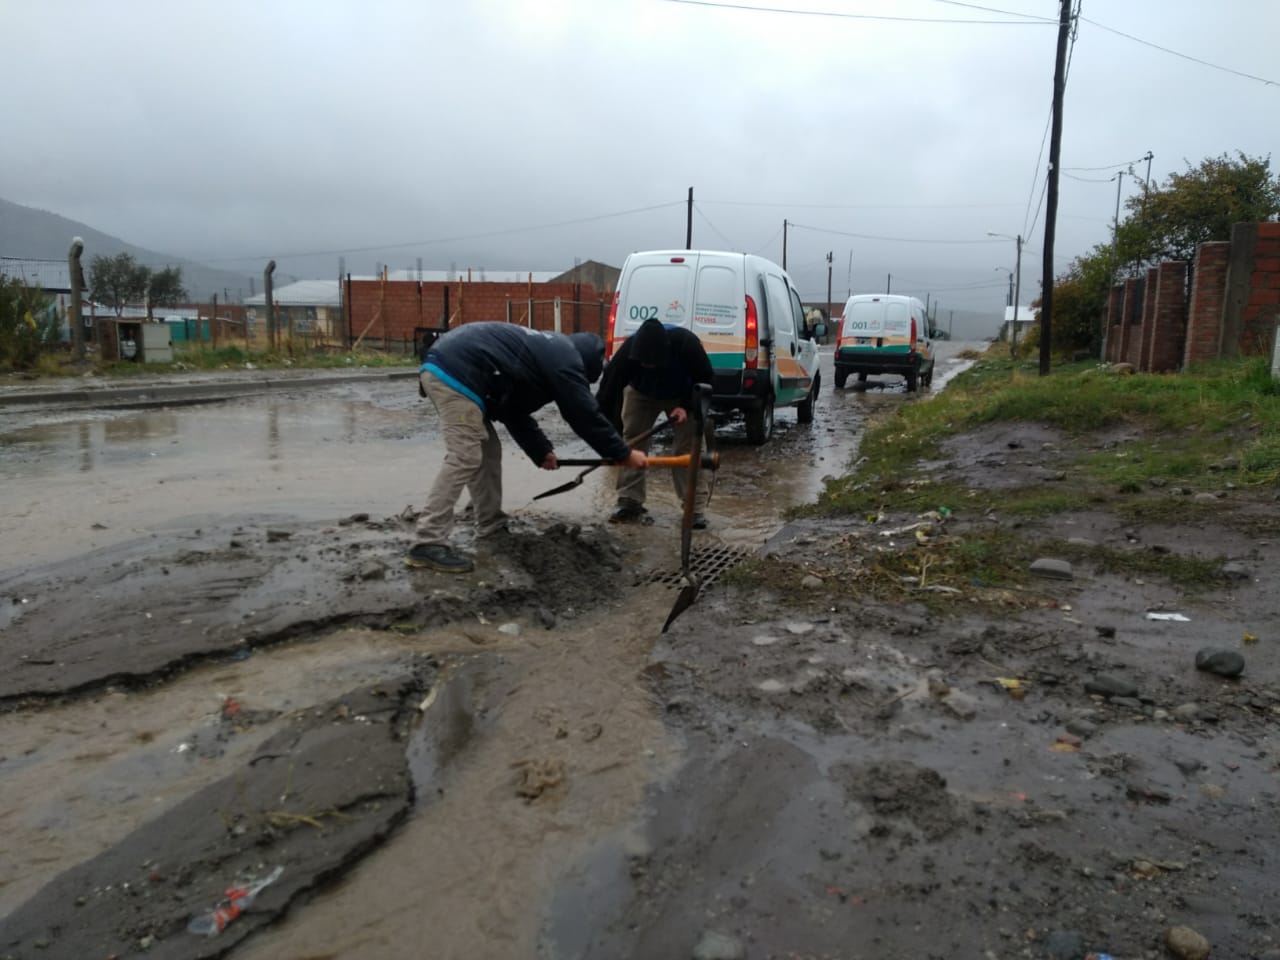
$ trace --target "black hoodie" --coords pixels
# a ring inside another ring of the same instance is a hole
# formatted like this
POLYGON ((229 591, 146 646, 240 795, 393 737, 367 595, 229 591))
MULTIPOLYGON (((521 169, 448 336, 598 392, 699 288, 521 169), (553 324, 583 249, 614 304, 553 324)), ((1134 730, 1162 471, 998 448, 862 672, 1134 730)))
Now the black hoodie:
POLYGON ((598 407, 589 387, 599 377, 603 366, 604 342, 591 333, 559 334, 534 330, 502 322, 477 322, 462 325, 442 335, 429 349, 421 369, 444 375, 442 379, 481 402, 486 417, 503 423, 517 443, 536 464, 554 448, 532 417, 532 413, 553 401, 570 427, 604 459, 625 460, 631 450, 598 407))

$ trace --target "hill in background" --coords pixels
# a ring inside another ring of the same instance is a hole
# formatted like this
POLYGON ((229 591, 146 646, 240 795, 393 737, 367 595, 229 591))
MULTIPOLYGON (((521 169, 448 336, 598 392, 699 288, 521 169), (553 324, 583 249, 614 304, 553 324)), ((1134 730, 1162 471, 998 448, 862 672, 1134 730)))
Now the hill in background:
MULTIPOLYGON (((44 259, 65 262, 72 239, 78 235, 85 243, 83 263, 87 275, 93 257, 130 253, 141 263, 153 268, 181 266, 184 284, 196 301, 207 301, 216 293, 221 300, 228 298, 234 303, 251 294, 251 275, 222 270, 137 246, 76 221, 48 212, 0 199, 0 256, 27 259, 44 259)), ((262 287, 258 277, 256 290, 262 287)))

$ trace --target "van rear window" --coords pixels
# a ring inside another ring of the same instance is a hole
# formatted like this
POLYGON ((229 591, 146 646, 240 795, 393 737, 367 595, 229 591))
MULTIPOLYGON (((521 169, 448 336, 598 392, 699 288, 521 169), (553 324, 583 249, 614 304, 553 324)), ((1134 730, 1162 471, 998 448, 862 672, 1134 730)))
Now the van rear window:
POLYGON ((895 301, 859 301, 853 303, 851 309, 846 312, 844 332, 846 336, 909 336, 910 320, 910 313, 906 303, 895 301))
POLYGON ((688 264, 659 263, 642 265, 635 268, 627 284, 625 305, 617 319, 621 328, 628 331, 634 330, 646 319, 655 318, 666 324, 688 326, 687 304, 692 286, 692 266, 688 264))
POLYGON ((701 329, 730 328, 735 326, 744 307, 742 285, 739 273, 731 267, 719 265, 704 265, 699 269, 697 295, 694 305, 694 326, 701 329))

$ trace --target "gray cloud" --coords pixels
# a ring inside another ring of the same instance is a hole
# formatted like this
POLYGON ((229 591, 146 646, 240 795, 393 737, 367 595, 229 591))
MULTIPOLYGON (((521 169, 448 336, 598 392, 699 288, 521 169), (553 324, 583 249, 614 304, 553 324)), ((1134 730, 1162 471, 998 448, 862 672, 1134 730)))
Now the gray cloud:
MULTIPOLYGON (((885 21, 760 12, 651 0, 493 0, 489 2, 173 2, 133 0, 112 4, 54 0, 7 9, 8 73, 19 79, 0 146, 0 196, 78 219, 135 243, 253 274, 273 255, 286 276, 334 276, 340 250, 350 270, 371 272, 376 264, 536 269, 565 269, 578 257, 620 263, 629 250, 684 245, 686 189, 695 187, 694 244, 782 255, 781 221, 788 219, 788 266, 810 298, 825 296, 829 250, 833 291, 881 289, 888 273, 956 308, 1000 310, 1014 245, 986 233, 1027 233, 1023 299, 1037 295, 1044 215, 1035 216, 1047 154, 1037 163, 1049 110, 1056 29, 1052 24, 991 25, 885 21), (654 206, 654 210, 559 226, 550 225, 654 206)), ((1098 167, 1154 153, 1154 180, 1224 150, 1267 155, 1279 89, 1175 57, 1085 22, 1074 45, 1066 97, 1063 167, 1098 167)), ((1280 31, 1280 5, 1226 0, 1211 13, 1192 0, 1133 0, 1083 14, 1144 40, 1243 72, 1279 76, 1270 48, 1280 31)), ((1108 237, 1116 195, 1110 169, 1062 179, 1057 266, 1108 237)), ((938 0, 787 0, 776 8, 955 20, 1008 18, 938 0)), ((1053 0, 1004 0, 995 6, 1028 16, 1056 18, 1053 0)))

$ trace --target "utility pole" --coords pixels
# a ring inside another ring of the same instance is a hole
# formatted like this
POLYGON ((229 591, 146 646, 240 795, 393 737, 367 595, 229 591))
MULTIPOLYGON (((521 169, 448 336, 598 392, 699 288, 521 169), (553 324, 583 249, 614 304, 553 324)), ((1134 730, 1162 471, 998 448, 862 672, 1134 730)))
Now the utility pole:
POLYGON ((274 350, 276 339, 273 294, 273 287, 272 276, 276 267, 275 260, 270 260, 264 270, 264 293, 265 323, 267 330, 269 347, 274 350))
POLYGON ((1009 284, 1006 303, 1007 306, 1013 306, 1014 302, 1014 272, 1010 271, 1009 274, 1009 284))
POLYGON ((71 291, 71 299, 69 321, 73 357, 77 360, 82 360, 85 355, 85 344, 82 318, 83 276, 80 259, 84 248, 83 240, 78 236, 73 238, 68 254, 68 262, 71 291))
POLYGON ((886 295, 891 294, 891 273, 887 274, 886 289, 886 295))
POLYGON ((954 311, 953 309, 949 311, 948 332, 948 340, 952 339, 952 332, 954 316, 954 311))
MULTIPOLYGON (((1020 234, 1016 238, 1016 250, 1015 281, 1012 324, 1011 329, 1011 359, 1016 361, 1017 357, 1018 316, 1020 299, 1020 269, 1022 242, 1022 238, 1020 234)), ((1041 335, 1043 344, 1044 330, 1043 325, 1041 335)), ((1044 315, 1042 307, 1042 320, 1044 315)))
POLYGON ((927 318, 929 315, 930 301, 931 297, 931 293, 927 292, 926 295, 925 307, 926 307, 925 313, 927 318))
POLYGON ((827 255, 828 275, 827 289, 826 308, 824 312, 829 320, 831 312, 830 308, 831 304, 832 286, 832 272, 833 252, 829 251, 827 255))
POLYGON ((692 250, 692 225, 693 203, 693 186, 688 187, 687 212, 686 243, 686 250, 692 250))
POLYGON ((1149 149, 1144 158, 1147 163, 1146 173, 1144 181, 1144 201, 1149 191, 1150 173, 1153 154, 1149 149))
POLYGON ((1039 363, 1039 372, 1042 377, 1050 372, 1052 333, 1053 286, 1054 281, 1053 258, 1058 200, 1059 166, 1061 147, 1063 105, 1065 89, 1065 66, 1068 40, 1071 29, 1071 0, 1060 0, 1060 15, 1055 67, 1047 197, 1045 232, 1042 266, 1042 296, 1039 363))
POLYGON ((852 297, 851 275, 852 273, 852 250, 850 249, 849 255, 847 279, 848 291, 847 297, 852 297))
POLYGON ((783 229, 782 265, 782 266, 785 271, 787 264, 787 238, 788 222, 784 218, 783 229))

